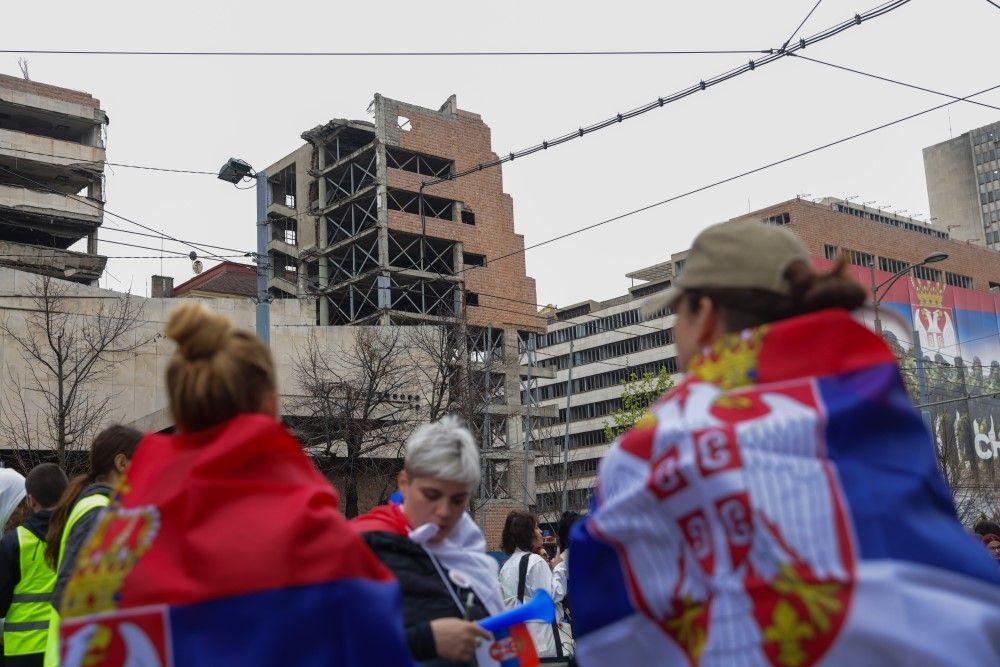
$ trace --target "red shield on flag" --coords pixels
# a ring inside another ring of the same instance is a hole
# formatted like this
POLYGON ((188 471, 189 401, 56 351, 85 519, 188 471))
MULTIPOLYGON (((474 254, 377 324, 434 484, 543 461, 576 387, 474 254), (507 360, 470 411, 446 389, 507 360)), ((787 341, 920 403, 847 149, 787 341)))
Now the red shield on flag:
POLYGON ((60 629, 61 640, 60 647, 61 664, 65 667, 118 667, 126 665, 141 665, 145 667, 169 667, 173 665, 169 644, 169 626, 168 609, 165 605, 130 609, 117 612, 63 620, 60 629))

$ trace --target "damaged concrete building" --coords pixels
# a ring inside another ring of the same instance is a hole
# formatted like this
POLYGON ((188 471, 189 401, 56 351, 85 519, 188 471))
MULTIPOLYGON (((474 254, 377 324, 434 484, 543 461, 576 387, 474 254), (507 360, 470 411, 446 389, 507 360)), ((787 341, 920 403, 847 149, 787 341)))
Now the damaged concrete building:
POLYGON ((521 423, 519 354, 530 332, 544 331, 544 320, 537 316, 535 283, 525 272, 523 237, 514 231, 512 198, 503 191, 501 169, 490 168, 450 181, 451 175, 497 158, 491 147, 491 131, 478 114, 459 109, 453 95, 436 111, 376 94, 369 108, 370 120, 336 119, 302 133, 305 145, 265 169, 270 185, 269 228, 270 295, 274 298, 314 298, 318 325, 467 324, 470 353, 485 358, 495 355, 511 360, 505 372, 494 380, 498 384, 495 404, 491 406, 483 435, 484 449, 497 452, 496 467, 510 481, 505 485, 523 500, 530 482, 512 468, 520 467, 521 423))
POLYGON ((109 120, 98 100, 86 93, 0 74, 0 265, 86 284, 97 284, 107 260, 97 253, 98 232, 103 220, 103 174, 105 158, 103 131, 109 120), (86 251, 73 251, 68 248, 86 238, 86 251))

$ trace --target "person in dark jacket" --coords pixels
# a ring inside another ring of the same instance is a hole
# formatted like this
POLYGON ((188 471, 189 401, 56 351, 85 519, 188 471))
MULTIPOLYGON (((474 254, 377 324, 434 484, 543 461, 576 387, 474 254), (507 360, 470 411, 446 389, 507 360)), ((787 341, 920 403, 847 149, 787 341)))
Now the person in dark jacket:
POLYGON ((376 555, 396 575, 402 590, 404 623, 409 647, 414 658, 426 667, 468 665, 484 641, 491 639, 490 634, 473 622, 504 610, 497 579, 497 563, 485 550, 485 541, 479 528, 466 512, 471 492, 479 483, 480 473, 477 448, 471 434, 452 416, 437 422, 419 427, 407 440, 404 469, 397 478, 403 502, 381 506, 353 520, 352 524, 376 555))
POLYGON ((43 663, 46 629, 40 625, 47 621, 49 614, 47 596, 51 595, 55 577, 53 570, 44 560, 45 542, 52 509, 58 502, 67 485, 67 477, 60 467, 51 463, 43 463, 32 469, 25 479, 26 501, 32 513, 22 525, 6 532, 0 540, 0 615, 6 618, 4 629, 4 666, 9 667, 39 666, 43 663))

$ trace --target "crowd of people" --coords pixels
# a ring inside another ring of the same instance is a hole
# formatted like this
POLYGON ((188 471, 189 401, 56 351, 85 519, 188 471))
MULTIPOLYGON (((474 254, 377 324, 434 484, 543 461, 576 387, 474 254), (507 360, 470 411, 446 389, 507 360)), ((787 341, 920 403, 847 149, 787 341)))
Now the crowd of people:
MULTIPOLYGON (((767 412, 744 391, 747 382, 783 381, 812 362, 809 344, 790 351, 793 370, 722 363, 706 351, 720 342, 733 350, 767 343, 787 326, 813 326, 818 316, 835 333, 824 344, 837 346, 839 335, 861 340, 848 313, 864 305, 865 293, 844 277, 841 265, 822 276, 810 268, 802 245, 785 230, 754 224, 708 230, 695 242, 685 276, 658 306, 675 308, 674 332, 681 364, 696 381, 713 383, 715 394, 684 383, 659 404, 653 422, 642 422, 617 442, 600 474, 601 500, 587 519, 565 512, 556 526, 557 550, 547 553, 537 516, 518 510, 507 515, 502 535, 503 564, 488 553, 483 533, 467 510, 480 482, 479 448, 471 432, 453 416, 417 427, 407 439, 395 497, 349 522, 338 512, 338 495, 279 420, 275 365, 264 343, 199 304, 182 304, 171 316, 165 332, 177 345, 165 375, 175 433, 145 435, 124 426, 110 426, 93 440, 86 472, 69 480, 58 466, 43 462, 25 476, 0 468, 0 518, 8 525, 0 544, 0 605, 5 665, 412 665, 435 667, 499 664, 492 637, 479 623, 544 593, 557 605, 553 622, 530 621, 526 628, 541 662, 611 664, 608 657, 643 655, 648 664, 678 664, 684 653, 666 654, 646 631, 670 637, 692 662, 713 654, 708 617, 697 597, 730 594, 748 577, 780 570, 785 597, 766 609, 800 638, 769 629, 741 636, 776 664, 804 664, 809 654, 833 644, 802 645, 813 629, 792 617, 802 608, 830 628, 840 599, 812 597, 814 607, 798 607, 791 593, 811 584, 835 591, 795 552, 784 565, 773 554, 793 552, 776 521, 746 515, 754 488, 741 492, 756 453, 707 438, 691 462, 670 456, 684 436, 666 421, 672 414, 698 437, 709 425, 740 410, 767 412), (696 466, 707 480, 713 465, 728 473, 725 498, 716 504, 722 527, 704 523, 704 514, 657 517, 657 502, 703 482, 683 476, 684 466, 696 466), (679 575, 655 558, 649 576, 673 588, 656 600, 640 573, 647 554, 678 555, 679 575), (707 556, 717 533, 728 539, 729 553, 707 556), (689 421, 698 407, 708 406, 715 421, 689 421), (753 530, 768 535, 757 548, 746 541, 753 530), (629 609, 648 620, 631 621, 629 609)), ((920 543, 936 567, 949 568, 950 550, 968 548, 934 478, 906 488, 903 508, 947 536, 946 543, 920 543)), ((966 644, 1000 662, 1000 610, 975 606, 963 636, 937 637, 941 643, 966 644)), ((880 437, 892 438, 898 404, 879 397, 881 408, 865 414, 880 437)), ((868 337, 864 354, 844 349, 838 373, 884 357, 882 342, 868 337)), ((869 536, 859 517, 837 557, 867 550, 869 536)), ((1000 601, 1000 570, 993 576, 978 562, 965 571, 1000 601)), ((863 464, 856 454, 838 481, 852 504, 863 464)), ((984 546, 1000 559, 1000 525, 986 521, 975 527, 984 546)), ((855 645, 878 657, 878 644, 870 630, 855 645)), ((874 392, 865 382, 846 380, 848 390, 869 399, 874 392)), ((902 553, 881 536, 881 559, 902 553)), ((816 427, 794 431, 792 447, 810 437, 816 427)), ((877 602, 859 596, 855 615, 877 602)), ((817 524, 826 518, 803 514, 795 520, 817 524)), ((930 449, 929 436, 905 434, 930 449)), ((765 588, 759 581, 744 603, 765 588)), ((848 526, 842 506, 836 520, 848 526)))

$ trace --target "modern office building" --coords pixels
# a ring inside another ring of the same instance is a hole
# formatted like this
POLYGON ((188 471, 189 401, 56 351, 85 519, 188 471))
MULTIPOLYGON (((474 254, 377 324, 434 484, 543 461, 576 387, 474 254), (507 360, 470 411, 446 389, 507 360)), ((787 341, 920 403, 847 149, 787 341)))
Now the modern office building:
POLYGON ((959 136, 923 149, 924 167, 931 213, 941 227, 949 228, 954 238, 978 243, 1000 251, 1000 143, 1000 121, 967 132, 959 136))
MULTIPOLYGON (((537 365, 556 374, 554 378, 537 380, 537 404, 559 412, 554 424, 538 420, 536 454, 537 509, 545 522, 555 522, 562 508, 562 488, 567 487, 568 510, 586 511, 593 490, 598 461, 609 446, 603 427, 610 413, 622 407, 621 383, 631 376, 666 368, 671 375, 678 372, 672 329, 673 315, 663 312, 645 320, 641 306, 652 295, 667 288, 683 270, 688 251, 675 253, 662 263, 627 274, 633 283, 624 295, 603 302, 585 301, 548 311, 546 334, 537 337, 537 365), (563 451, 569 430, 566 473, 563 467, 563 451), (572 347, 572 391, 567 399, 572 347)), ((926 357, 953 366, 958 358, 987 369, 1000 358, 1000 342, 995 304, 1000 287, 1000 253, 978 245, 954 240, 938 226, 832 197, 818 201, 791 199, 730 220, 754 220, 788 227, 801 238, 817 264, 825 266, 844 253, 853 274, 864 285, 869 285, 872 270, 878 283, 934 252, 947 252, 947 259, 913 269, 914 277, 897 282, 884 300, 885 309, 895 311, 908 326, 886 323, 886 330, 903 340, 918 332, 926 357)), ((940 390, 930 398, 946 395, 940 390)))
POLYGON ((86 93, 0 74, 0 265, 85 284, 97 284, 108 259, 97 253, 98 231, 103 221, 103 174, 105 158, 103 131, 109 120, 98 100, 86 93), (83 239, 87 241, 85 251, 70 251, 70 247, 83 239))

